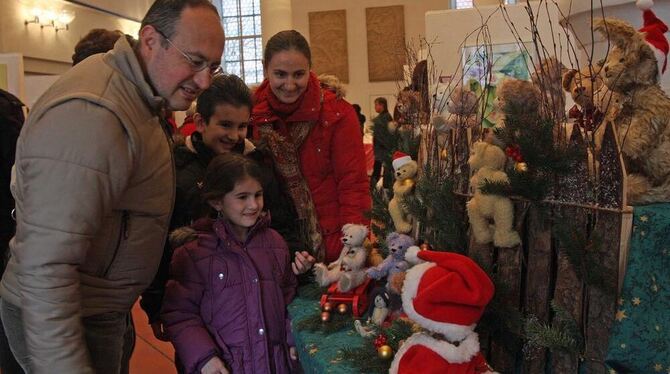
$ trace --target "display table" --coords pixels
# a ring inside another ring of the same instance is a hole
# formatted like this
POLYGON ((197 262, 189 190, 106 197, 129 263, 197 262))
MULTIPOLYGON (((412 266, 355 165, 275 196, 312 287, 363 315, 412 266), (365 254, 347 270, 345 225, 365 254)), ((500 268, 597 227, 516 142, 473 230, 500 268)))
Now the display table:
POLYGON ((353 316, 351 322, 351 328, 327 335, 320 332, 306 331, 299 331, 295 326, 302 320, 320 312, 319 302, 318 298, 300 296, 295 298, 288 308, 292 321, 292 329, 301 364, 306 374, 317 373, 357 373, 355 369, 346 362, 337 360, 339 351, 343 347, 356 347, 364 344, 364 339, 354 331, 353 316))
POLYGON ((653 373, 670 373, 670 204, 653 204, 653 205, 634 207, 633 229, 627 261, 627 266, 622 293, 618 303, 616 317, 609 341, 609 347, 607 363, 618 372, 653 373))

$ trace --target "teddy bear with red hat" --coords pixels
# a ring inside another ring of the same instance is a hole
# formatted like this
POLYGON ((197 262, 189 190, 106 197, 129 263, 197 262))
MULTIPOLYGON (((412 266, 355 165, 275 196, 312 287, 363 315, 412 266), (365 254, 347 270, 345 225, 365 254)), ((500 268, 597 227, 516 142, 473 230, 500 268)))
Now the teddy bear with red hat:
POLYGON ((408 262, 419 263, 406 273, 402 294, 403 308, 408 317, 422 327, 425 331, 415 333, 405 341, 396 354, 390 368, 390 374, 456 374, 495 373, 487 363, 480 351, 478 335, 474 330, 487 305, 494 295, 494 285, 486 273, 470 258, 455 253, 421 250, 417 247, 411 247, 406 255, 408 262))
POLYGON ((395 180, 393 187, 393 197, 388 205, 389 213, 393 221, 395 227, 395 231, 399 233, 406 234, 412 230, 413 219, 405 207, 404 200, 413 193, 415 182, 414 178, 416 177, 418 170, 418 164, 410 156, 397 150, 393 155, 392 165, 394 170, 395 180))

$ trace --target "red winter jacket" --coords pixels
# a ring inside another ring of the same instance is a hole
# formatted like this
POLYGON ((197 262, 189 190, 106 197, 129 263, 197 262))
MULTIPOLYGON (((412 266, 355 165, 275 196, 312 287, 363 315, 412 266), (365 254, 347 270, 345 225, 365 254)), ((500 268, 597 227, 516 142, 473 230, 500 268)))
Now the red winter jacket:
POLYGON ((300 106, 292 113, 282 119, 273 108, 273 102, 277 102, 266 79, 255 93, 256 104, 252 112, 252 124, 254 128, 254 137, 258 138, 257 130, 260 124, 271 122, 277 130, 286 135, 285 128, 293 122, 316 121, 315 126, 305 140, 299 151, 301 173, 306 179, 311 192, 326 247, 326 262, 337 260, 342 247, 340 240, 342 226, 347 223, 369 224, 363 213, 371 208, 371 201, 365 163, 365 155, 357 115, 350 104, 329 90, 322 90, 316 77, 311 73, 308 88, 301 98, 300 106))

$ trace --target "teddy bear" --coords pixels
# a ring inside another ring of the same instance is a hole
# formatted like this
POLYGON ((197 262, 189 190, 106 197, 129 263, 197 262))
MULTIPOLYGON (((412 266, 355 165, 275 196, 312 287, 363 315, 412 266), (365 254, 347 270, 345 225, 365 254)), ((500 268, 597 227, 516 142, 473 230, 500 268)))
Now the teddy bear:
POLYGON ((582 128, 589 134, 597 129, 601 122, 601 118, 598 118, 598 112, 595 111, 595 93, 603 86, 603 82, 600 72, 602 68, 600 63, 595 65, 587 65, 579 70, 571 69, 564 73, 562 79, 562 84, 563 90, 569 93, 575 104, 569 111, 568 117, 574 120, 576 124, 582 128))
POLYGON ((389 372, 391 374, 429 373, 472 373, 495 374, 480 351, 480 344, 478 335, 474 330, 486 307, 494 295, 494 285, 486 273, 470 258, 456 253, 421 250, 414 254, 423 261, 406 272, 401 296, 403 309, 409 318, 421 327, 423 331, 416 332, 405 340, 394 357, 389 372))
POLYGON ((501 119, 496 121, 496 127, 504 126, 505 119, 504 114, 508 105, 514 105, 519 112, 537 116, 540 110, 541 98, 541 94, 539 89, 533 82, 519 79, 508 78, 501 81, 496 90, 496 105, 498 110, 502 115, 501 119))
POLYGON ((566 69, 562 63, 554 56, 540 59, 531 75, 531 81, 538 89, 542 94, 540 97, 543 111, 546 117, 555 119, 562 122, 565 116, 565 94, 562 87, 562 77, 566 69))
POLYGON ((407 235, 396 232, 392 232, 386 237, 386 242, 389 252, 389 254, 382 263, 375 267, 371 267, 366 270, 367 275, 371 278, 378 280, 385 277, 391 277, 393 274, 405 271, 410 267, 405 260, 405 254, 408 248, 414 245, 414 240, 407 235))
POLYGON ((621 136, 626 133, 631 121, 629 110, 630 96, 623 93, 612 91, 606 85, 602 85, 594 94, 594 107, 597 113, 601 113, 602 118, 601 125, 597 126, 594 132, 593 137, 595 154, 598 155, 600 152, 602 141, 606 127, 605 125, 611 121, 614 125, 614 129, 620 145, 626 139, 621 136))
MULTIPOLYGON (((339 282, 345 272, 353 273, 346 278, 345 284, 350 287, 357 281, 361 281, 360 273, 364 273, 362 270, 365 264, 367 252, 363 245, 368 233, 368 229, 365 225, 355 224, 345 224, 342 228, 342 238, 343 248, 338 259, 326 266, 324 263, 318 263, 314 265, 315 280, 321 287, 325 287, 335 282, 339 282)), ((347 292, 341 289, 340 291, 347 292)))
POLYGON ((474 143, 468 163, 474 172, 469 184, 474 190, 474 196, 467 202, 467 210, 472 232, 477 243, 483 244, 493 242, 496 247, 512 247, 521 243, 519 235, 513 228, 514 209, 512 202, 509 198, 498 195, 481 193, 481 185, 484 181, 509 183, 509 179, 504 171, 507 158, 502 149, 495 145, 482 141, 474 143), (493 224, 488 223, 492 218, 493 224))
POLYGON ((414 179, 418 172, 418 164, 410 156, 398 151, 393 154, 392 164, 395 174, 395 181, 393 185, 393 197, 389 202, 388 207, 389 213, 393 221, 395 227, 395 231, 404 234, 409 233, 412 229, 413 219, 404 205, 404 200, 413 193, 415 183, 414 179))
POLYGON ((444 116, 440 115, 435 115, 431 120, 433 127, 439 134, 455 128, 472 128, 480 124, 477 117, 479 100, 474 92, 459 85, 452 91, 446 104, 446 109, 448 110, 448 114, 444 116))
POLYGON ((621 148, 627 171, 627 195, 629 204, 636 205, 670 201, 670 129, 668 117, 670 110, 670 99, 661 88, 659 82, 659 75, 665 69, 667 56, 657 57, 652 45, 664 41, 667 49, 667 41, 663 35, 668 29, 666 25, 656 17, 650 9, 644 8, 644 26, 639 32, 626 22, 616 19, 603 19, 595 21, 595 29, 610 40, 613 46, 605 59, 602 70, 604 84, 612 91, 630 97, 623 105, 622 112, 626 114, 622 119, 620 114, 615 122, 621 143, 621 148))

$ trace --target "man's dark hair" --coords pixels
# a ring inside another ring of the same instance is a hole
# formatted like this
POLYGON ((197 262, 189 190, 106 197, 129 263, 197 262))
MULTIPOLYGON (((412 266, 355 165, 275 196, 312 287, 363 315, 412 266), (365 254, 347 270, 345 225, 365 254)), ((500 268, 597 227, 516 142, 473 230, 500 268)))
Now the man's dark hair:
POLYGON ((72 57, 72 65, 74 66, 88 57, 95 54, 104 53, 112 49, 119 38, 124 35, 121 31, 115 30, 114 31, 103 29, 92 29, 83 37, 79 41, 76 45, 72 57))
POLYGON ((208 0, 156 0, 149 9, 146 14, 141 23, 141 28, 150 25, 162 33, 165 37, 170 38, 174 35, 176 26, 183 10, 187 7, 195 8, 200 7, 209 8, 218 15, 216 7, 208 0))
POLYGON ((217 75, 212 80, 211 86, 207 89, 198 97, 197 102, 196 110, 203 118, 206 124, 208 123, 210 118, 214 113, 217 105, 222 104, 229 104, 236 107, 247 106, 251 112, 253 105, 251 92, 242 79, 235 75, 217 75))
POLYGON ((383 106, 383 112, 387 112, 388 110, 388 104, 386 98, 382 97, 377 97, 374 102, 383 106))

